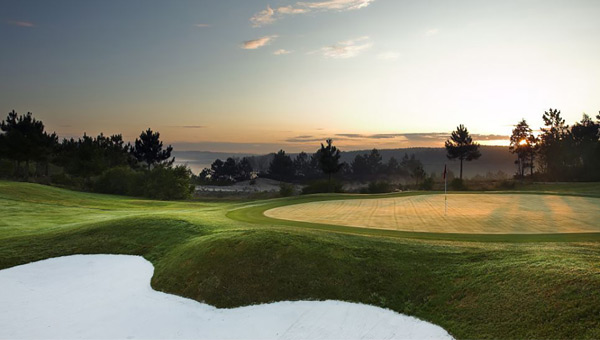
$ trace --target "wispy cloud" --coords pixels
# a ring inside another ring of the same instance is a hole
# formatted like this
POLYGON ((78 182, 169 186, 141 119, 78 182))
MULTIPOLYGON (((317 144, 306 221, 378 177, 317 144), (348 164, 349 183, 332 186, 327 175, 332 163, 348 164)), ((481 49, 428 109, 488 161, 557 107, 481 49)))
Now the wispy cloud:
POLYGON ((10 25, 22 27, 35 27, 35 24, 31 22, 27 21, 7 21, 6 23, 10 25))
POLYGON ((400 53, 391 51, 387 51, 389 52, 383 52, 377 55, 377 58, 381 60, 386 60, 390 61, 392 60, 396 60, 400 57, 400 53))
POLYGON ((328 1, 306 2, 298 2, 297 5, 301 7, 305 7, 310 9, 329 10, 352 10, 364 8, 370 5, 370 4, 376 0, 326 0, 328 1))
POLYGON ((309 12, 310 10, 306 8, 300 8, 289 5, 289 6, 278 7, 277 9, 277 13, 284 15, 302 14, 305 13, 309 12))
POLYGON ((433 36, 438 34, 439 33, 439 29, 435 28, 431 29, 430 29, 425 32, 425 36, 433 36))
POLYGON ((258 27, 273 23, 276 20, 274 16, 275 15, 275 11, 269 6, 267 6, 267 8, 257 13, 249 19, 254 27, 258 27))
POLYGON ((200 23, 198 24, 194 24, 194 26, 200 28, 204 28, 211 27, 211 25, 209 24, 200 23))
POLYGON ((291 51, 284 49, 279 49, 273 52, 274 55, 284 55, 289 54, 293 51, 291 51))
POLYGON ((282 6, 274 9, 269 6, 264 10, 260 11, 250 18, 253 27, 259 27, 270 24, 278 20, 287 15, 301 14, 313 11, 343 11, 360 9, 368 6, 376 0, 327 0, 325 1, 303 2, 298 2, 294 5, 282 6))
POLYGON ((268 44, 276 38, 279 36, 275 35, 270 35, 272 36, 267 36, 252 40, 245 41, 243 42, 241 47, 244 49, 257 49, 264 46, 268 44))
MULTIPOLYGON (((437 142, 442 142, 449 138, 450 134, 449 132, 431 132, 429 133, 398 133, 376 134, 367 134, 345 133, 336 134, 335 136, 350 139, 396 139, 396 138, 408 141, 418 141, 422 142, 426 141, 437 142)), ((492 134, 472 134, 473 139, 476 141, 492 141, 506 139, 508 136, 492 134)))
POLYGON ((172 126, 176 128, 193 129, 199 129, 206 128, 206 126, 202 125, 185 125, 181 126, 172 126))
POLYGON ((340 59, 344 59, 351 58, 356 56, 363 51, 370 48, 373 44, 369 41, 369 37, 366 36, 355 39, 339 42, 333 45, 323 47, 320 51, 326 57, 340 59))

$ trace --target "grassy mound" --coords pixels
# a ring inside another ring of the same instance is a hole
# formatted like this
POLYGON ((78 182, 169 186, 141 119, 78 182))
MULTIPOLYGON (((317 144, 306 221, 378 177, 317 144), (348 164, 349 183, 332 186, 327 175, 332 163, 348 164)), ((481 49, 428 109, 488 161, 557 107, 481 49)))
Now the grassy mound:
MULTIPOLYGON (((109 253, 142 255, 156 265, 152 284, 155 289, 189 297, 221 307, 229 307, 283 300, 314 299, 335 299, 367 303, 388 308, 438 324, 459 338, 600 338, 600 268, 600 242, 477 242, 412 239, 395 233, 392 237, 376 233, 362 235, 341 230, 328 230, 283 224, 267 218, 251 223, 229 219, 226 215, 252 221, 257 210, 298 201, 290 199, 243 203, 195 202, 160 202, 74 192, 24 183, 0 182, 0 269, 45 258, 80 253, 109 253)), ((317 199, 340 199, 335 194, 317 199)), ((317 198, 302 197, 307 202, 317 198)))

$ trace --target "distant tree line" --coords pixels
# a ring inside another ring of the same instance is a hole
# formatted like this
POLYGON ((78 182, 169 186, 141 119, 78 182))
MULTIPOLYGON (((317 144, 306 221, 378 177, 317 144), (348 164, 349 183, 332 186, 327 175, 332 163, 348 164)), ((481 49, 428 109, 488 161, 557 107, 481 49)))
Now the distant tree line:
POLYGON ((0 124, 0 175, 13 179, 32 180, 98 192, 130 195, 163 199, 179 199, 189 197, 193 190, 190 181, 191 172, 184 166, 173 167, 174 158, 171 158, 172 146, 164 147, 160 139, 160 134, 149 129, 143 131, 133 145, 125 143, 121 135, 104 136, 102 133, 96 137, 84 135, 77 139, 71 138, 60 141, 56 134, 46 132, 43 123, 33 117, 32 113, 20 115, 13 110, 0 124))
POLYGON ((340 161, 340 150, 333 144, 333 139, 328 139, 312 154, 302 152, 293 157, 283 150, 273 154, 267 170, 262 172, 255 170, 253 166, 254 161, 253 157, 245 157, 240 160, 233 158, 228 158, 224 161, 217 159, 212 163, 210 168, 206 168, 201 171, 197 179, 201 184, 210 184, 225 185, 250 179, 256 176, 286 182, 295 182, 305 184, 313 184, 306 190, 315 192, 328 191, 340 191, 340 185, 335 181, 342 180, 365 182, 376 182, 393 181, 402 178, 414 182, 417 187, 428 181, 422 162, 413 155, 405 154, 403 158, 399 161, 392 157, 385 164, 378 150, 374 149, 369 153, 356 155, 354 160, 350 164, 340 161), (318 182, 323 179, 323 183, 318 182))
POLYGON ((543 114, 544 126, 540 128, 541 133, 536 136, 525 120, 521 120, 514 128, 510 140, 510 149, 517 157, 515 162, 517 169, 516 177, 521 178, 528 176, 533 179, 552 181, 600 181, 600 113, 596 117, 596 122, 585 113, 580 121, 571 126, 567 125, 561 115, 561 111, 554 109, 550 109, 543 114))

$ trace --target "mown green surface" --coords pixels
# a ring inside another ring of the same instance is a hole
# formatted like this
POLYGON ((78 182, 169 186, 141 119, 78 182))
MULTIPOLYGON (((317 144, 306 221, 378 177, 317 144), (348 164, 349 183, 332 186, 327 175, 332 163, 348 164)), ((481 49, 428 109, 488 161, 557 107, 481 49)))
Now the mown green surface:
POLYGON ((596 234, 548 241, 542 235, 520 243, 522 236, 507 236, 503 239, 488 238, 485 234, 466 237, 396 233, 388 234, 355 228, 298 224, 283 224, 256 213, 270 206, 322 199, 340 199, 339 194, 241 203, 197 202, 163 202, 81 193, 32 184, 0 181, 0 269, 50 257, 82 253, 109 253, 142 255, 155 265, 155 274, 151 282, 155 289, 188 297, 220 307, 230 307, 283 300, 314 299, 335 299, 373 304, 418 317, 442 326, 457 338, 600 338, 600 243, 596 234))

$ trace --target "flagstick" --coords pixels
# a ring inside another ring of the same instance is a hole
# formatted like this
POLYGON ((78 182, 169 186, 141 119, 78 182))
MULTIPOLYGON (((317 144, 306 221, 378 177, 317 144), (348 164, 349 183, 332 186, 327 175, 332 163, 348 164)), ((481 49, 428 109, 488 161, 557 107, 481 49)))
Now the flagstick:
POLYGON ((447 181, 446 166, 445 169, 444 175, 445 189, 445 217, 447 214, 447 181))

